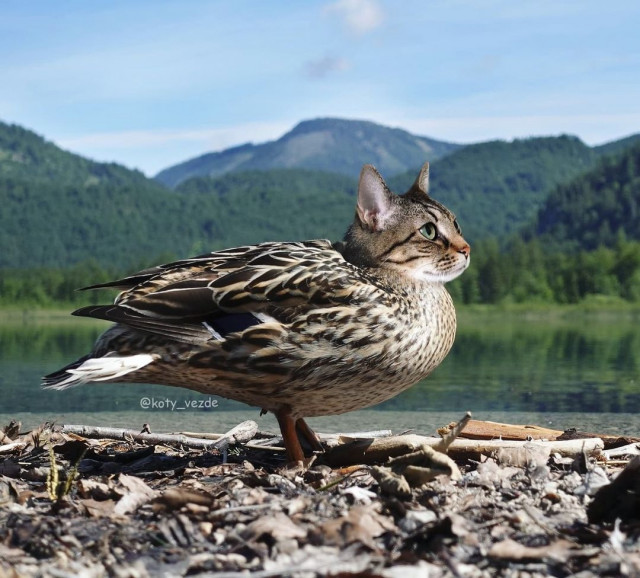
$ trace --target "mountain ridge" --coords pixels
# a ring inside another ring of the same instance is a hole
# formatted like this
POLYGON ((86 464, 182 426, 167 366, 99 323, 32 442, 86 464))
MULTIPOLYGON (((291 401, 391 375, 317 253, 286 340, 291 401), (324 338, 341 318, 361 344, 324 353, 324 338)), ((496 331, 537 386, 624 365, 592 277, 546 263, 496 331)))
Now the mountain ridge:
POLYGON ((366 163, 374 164, 381 172, 390 176, 421 164, 426 160, 434 160, 459 149, 462 145, 415 135, 402 129, 389 127, 369 121, 332 118, 317 118, 302 121, 278 139, 258 144, 248 143, 221 151, 209 153, 184 161, 160 171, 154 178, 166 186, 174 188, 191 177, 202 176, 217 177, 228 172, 250 170, 267 170, 275 168, 298 168, 320 170, 353 176, 358 174, 362 165, 366 163))
MULTIPOLYGON (((205 176, 192 179, 171 190, 137 172, 113 163, 99 163, 63 150, 35 133, 16 125, 0 124, 0 268, 66 267, 89 260, 120 271, 150 265, 161 259, 179 258, 235 245, 270 240, 298 240, 316 237, 339 239, 353 217, 359 169, 349 176, 309 169, 281 169, 230 172, 214 179, 205 176)), ((538 209, 554 186, 570 181, 575 173, 588 169, 599 155, 575 137, 553 137, 512 142, 498 141, 466 146, 432 163, 431 193, 457 214, 464 233, 472 243, 490 236, 505 237, 538 209)), ((401 194, 411 185, 424 158, 419 160, 414 170, 393 177, 382 173, 392 189, 401 194)), ((607 150, 619 150, 634 140, 608 143, 607 150)))

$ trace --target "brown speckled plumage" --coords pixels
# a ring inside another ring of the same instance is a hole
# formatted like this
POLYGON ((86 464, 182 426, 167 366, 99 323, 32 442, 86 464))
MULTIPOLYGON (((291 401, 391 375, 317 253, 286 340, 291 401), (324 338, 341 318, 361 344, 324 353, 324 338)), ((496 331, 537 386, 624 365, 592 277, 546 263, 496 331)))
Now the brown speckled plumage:
POLYGON ((455 309, 443 283, 459 275, 469 265, 469 247, 461 236, 452 213, 427 195, 428 168, 426 164, 411 190, 401 197, 391 193, 373 167, 365 166, 360 179, 356 217, 343 242, 334 244, 326 240, 266 243, 226 250, 153 268, 107 285, 122 290, 113 305, 82 308, 74 314, 111 320, 117 323, 99 338, 92 353, 44 379, 45 386, 61 389, 90 381, 143 382, 171 385, 238 400, 277 413, 291 460, 303 457, 294 428, 309 432, 303 417, 337 414, 377 404, 398 394, 430 373, 445 358, 453 343, 456 326, 455 309))

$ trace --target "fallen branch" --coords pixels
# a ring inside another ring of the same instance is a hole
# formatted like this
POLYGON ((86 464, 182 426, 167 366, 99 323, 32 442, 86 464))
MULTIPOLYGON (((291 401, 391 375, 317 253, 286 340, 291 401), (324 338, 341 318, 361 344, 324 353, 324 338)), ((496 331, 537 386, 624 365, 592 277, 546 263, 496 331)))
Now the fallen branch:
POLYGON ((516 450, 529 448, 533 449, 537 448, 548 450, 552 453, 557 453, 564 457, 574 457, 583 453, 588 456, 599 455, 604 448, 604 442, 598 438, 555 441, 536 440, 530 441, 492 440, 468 440, 457 438, 449 448, 449 454, 454 455, 468 454, 489 455, 499 450, 511 449, 516 450))
POLYGON ((59 427, 62 433, 73 434, 87 438, 123 440, 131 440, 153 444, 177 444, 196 449, 217 449, 233 443, 245 443, 254 437, 258 429, 256 422, 249 420, 236 426, 224 434, 218 435, 216 440, 192 437, 180 434, 164 434, 142 433, 136 430, 117 428, 76 425, 63 425, 59 427))
POLYGON ((603 451, 603 457, 608 460, 616 457, 629 456, 633 456, 640 455, 640 444, 636 443, 627 445, 603 451))
MULTIPOLYGON (((325 462, 332 467, 340 467, 357 463, 364 464, 377 464, 386 462, 388 458, 400 456, 416 451, 420 446, 425 445, 438 449, 442 447, 442 439, 411 434, 378 439, 360 440, 332 448, 325 455, 325 462)), ((512 449, 512 450, 541 448, 564 456, 573 457, 584 452, 587 455, 598 455, 604 447, 602 440, 598 438, 562 441, 519 441, 497 440, 470 440, 458 438, 448 448, 448 454, 454 458, 462 458, 477 457, 481 455, 491 455, 499 450, 512 449)))
MULTIPOLYGON (((420 435, 410 434, 373 439, 367 438, 352 441, 341 446, 331 448, 326 456, 326 462, 330 465, 336 467, 359 463, 364 464, 376 464, 383 463, 394 458, 407 455, 417 451, 423 451, 425 446, 429 446, 433 450, 444 453, 448 451, 451 445, 464 429, 471 419, 471 415, 468 411, 459 422, 450 424, 446 431, 441 432, 442 438, 428 438, 420 435)), ((339 438, 344 442, 345 436, 339 438)))

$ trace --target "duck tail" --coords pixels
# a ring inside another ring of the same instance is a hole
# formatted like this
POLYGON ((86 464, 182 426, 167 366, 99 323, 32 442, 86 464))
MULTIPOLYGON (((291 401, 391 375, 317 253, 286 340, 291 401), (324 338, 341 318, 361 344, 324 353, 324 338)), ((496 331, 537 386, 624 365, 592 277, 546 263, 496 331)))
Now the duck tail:
POLYGON ((102 357, 85 356, 57 371, 43 377, 42 384, 44 388, 62 390, 91 382, 112 381, 144 367, 156 359, 156 356, 149 354, 136 354, 138 355, 123 356, 109 355, 102 357))

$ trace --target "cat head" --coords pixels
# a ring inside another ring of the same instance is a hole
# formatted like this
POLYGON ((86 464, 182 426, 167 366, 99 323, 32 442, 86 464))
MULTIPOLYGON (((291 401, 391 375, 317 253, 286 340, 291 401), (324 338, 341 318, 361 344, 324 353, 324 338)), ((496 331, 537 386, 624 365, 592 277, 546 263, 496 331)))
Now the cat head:
POLYGON ((358 197, 354 221, 346 233, 343 248, 345 259, 359 266, 389 269, 417 280, 435 282, 447 282, 457 277, 469 266, 470 248, 462 236, 454 215, 446 208, 428 195, 429 181, 429 164, 425 163, 412 187, 403 195, 397 195, 390 191, 381 176, 372 165, 365 165, 361 172, 358 188, 358 197))

